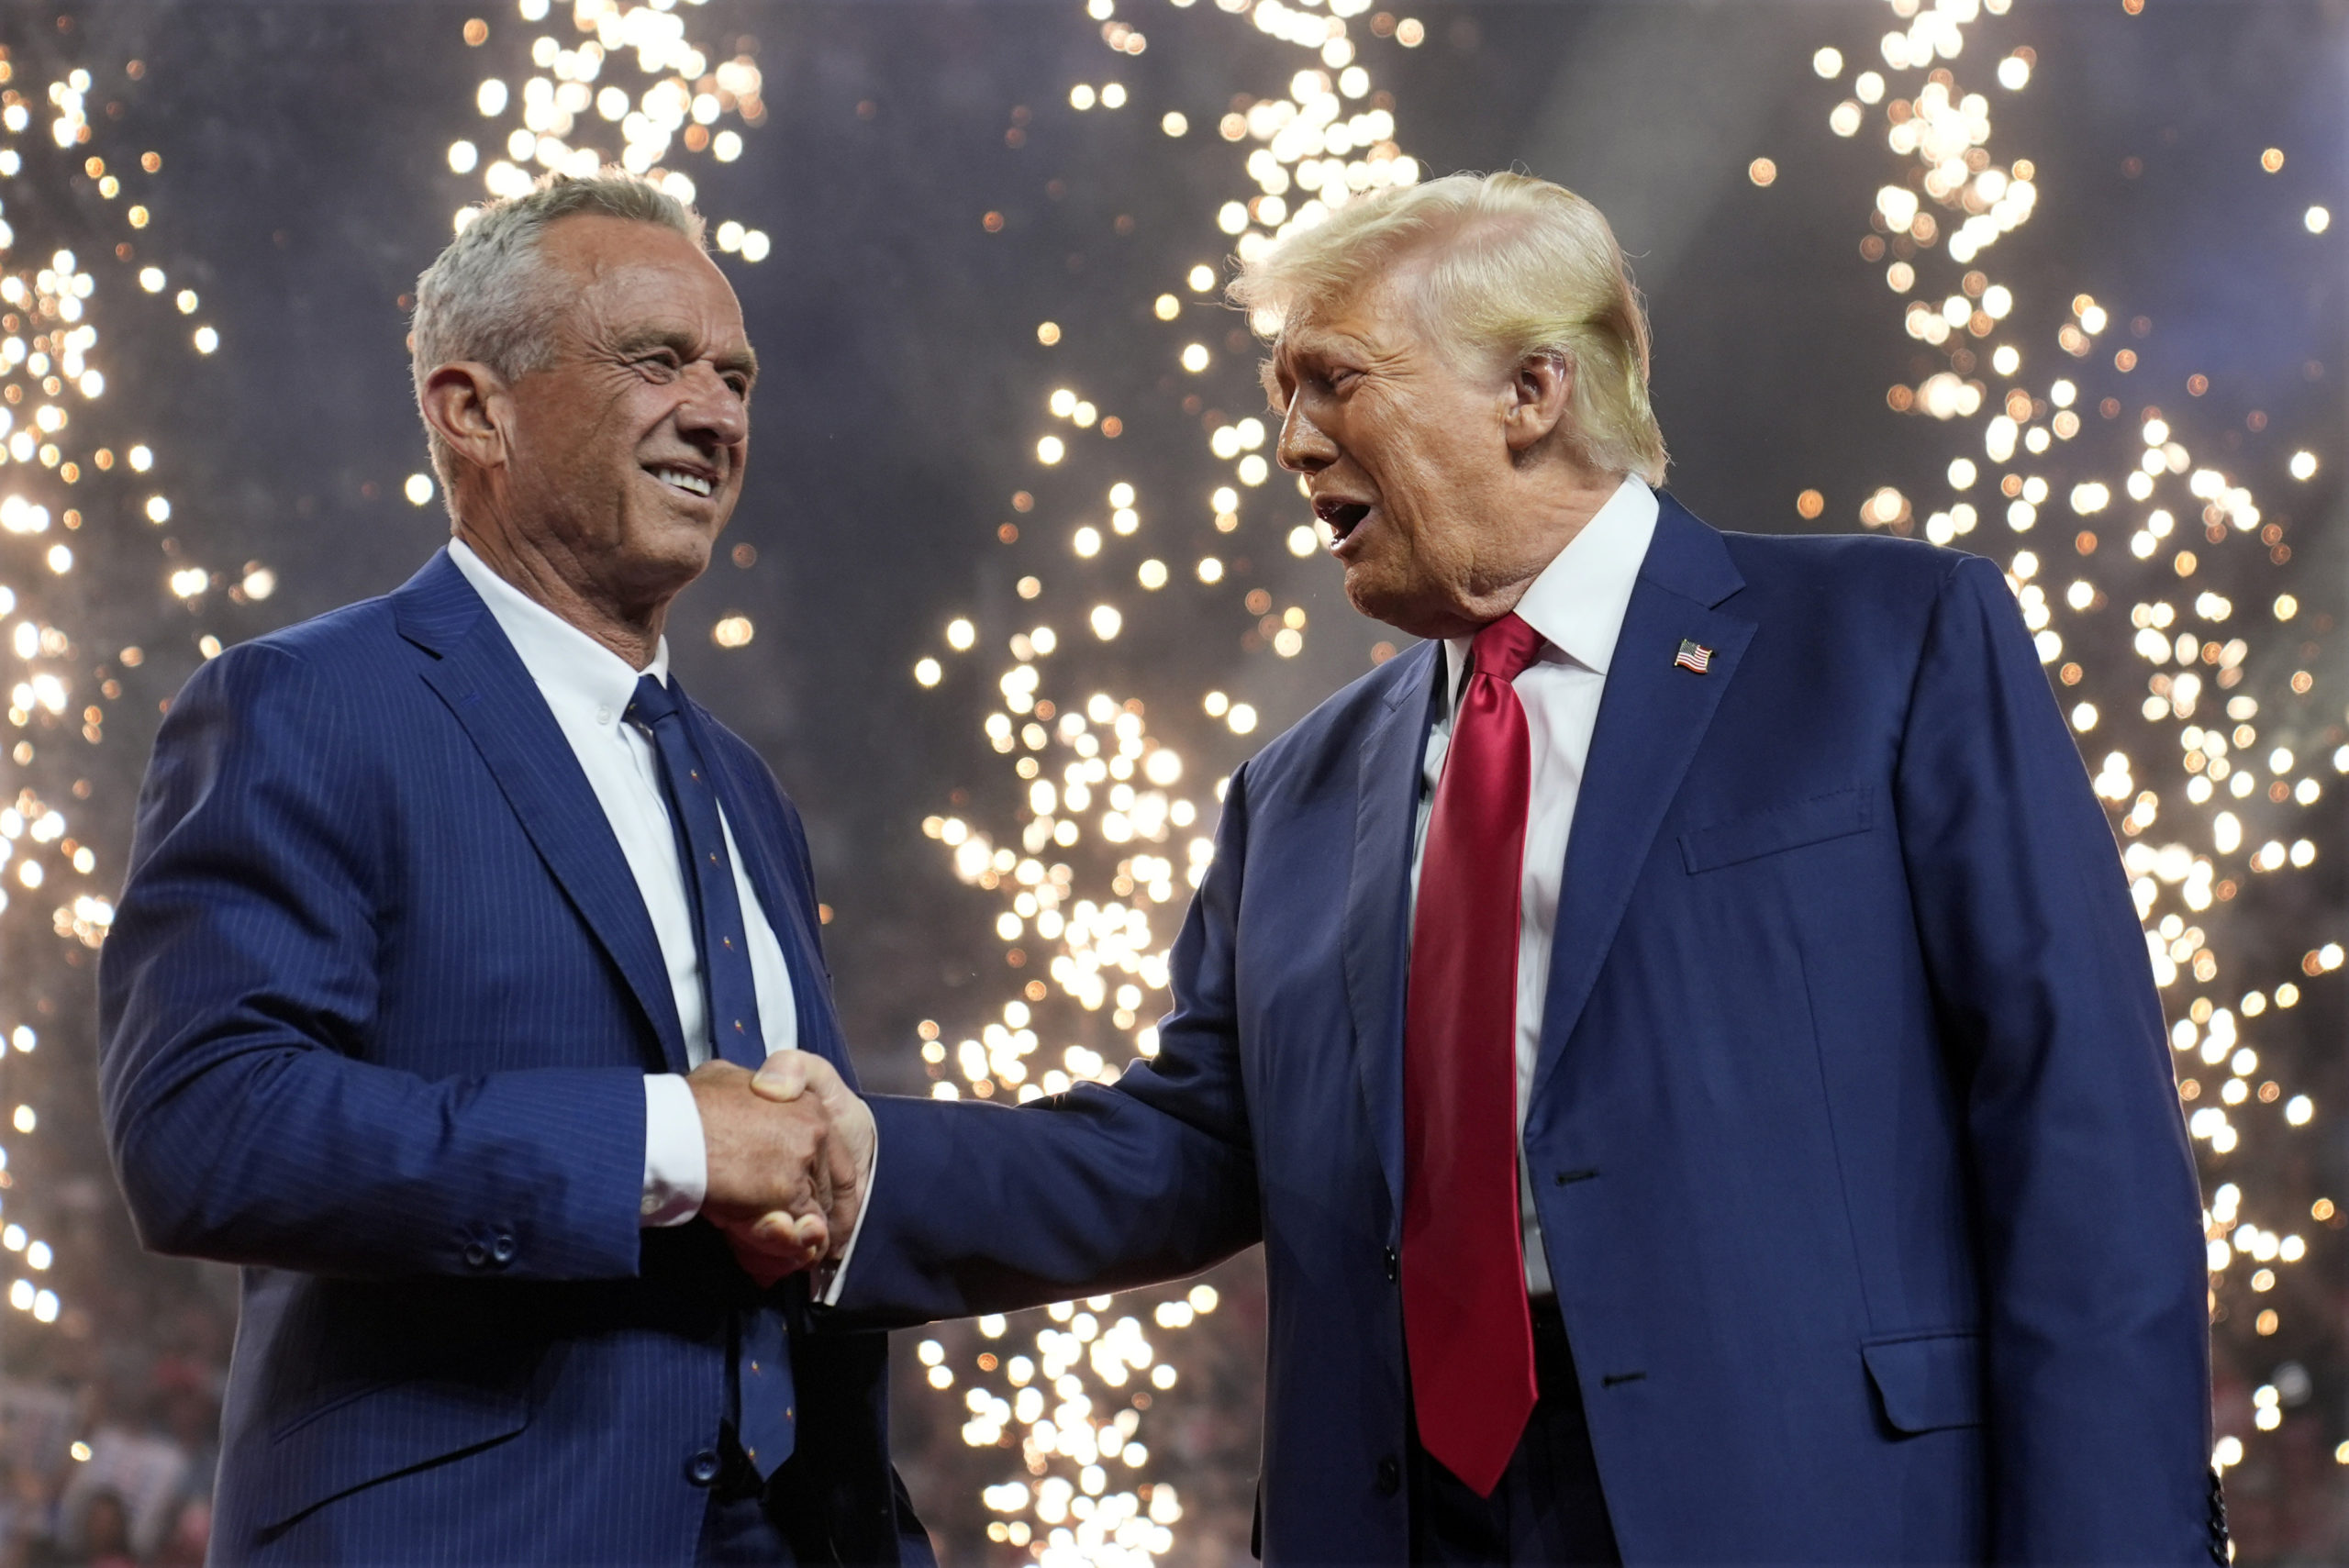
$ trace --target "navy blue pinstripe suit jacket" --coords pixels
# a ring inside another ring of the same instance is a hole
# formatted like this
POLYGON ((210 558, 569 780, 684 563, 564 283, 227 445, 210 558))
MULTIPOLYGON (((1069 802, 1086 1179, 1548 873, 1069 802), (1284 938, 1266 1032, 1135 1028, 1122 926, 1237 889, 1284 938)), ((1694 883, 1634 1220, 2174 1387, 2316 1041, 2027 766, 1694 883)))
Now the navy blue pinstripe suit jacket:
MULTIPOLYGON (((243 1312, 225 1407, 216 1562, 682 1562, 694 1556, 708 1495, 694 1483, 694 1457, 716 1447, 729 1390, 729 1318, 756 1295, 708 1225, 640 1232, 646 1072, 685 1070, 685 1051, 654 931, 608 823, 549 709, 493 617, 443 552, 400 590, 239 647, 205 665, 171 707, 141 798, 129 876, 101 967, 103 1101, 112 1151, 140 1234, 155 1249, 244 1264, 243 1312)), ((885 1339, 844 1332, 794 1340, 799 1444, 837 1555, 847 1562, 928 1562, 930 1550, 886 1461, 885 1339)), ((817 935, 810 862, 796 815, 754 751, 696 708, 748 873, 792 968, 800 1043, 850 1070, 817 935)), ((785 1284, 758 1304, 803 1323, 805 1292, 785 1284)))
MULTIPOLYGON (((2191 1564, 2226 1556, 2210 1498, 2206 1285, 2196 1185, 2157 994, 2114 843, 2012 595, 1990 562, 1906 540, 1718 534, 1667 495, 1609 671, 1564 866, 1542 1040, 1521 1140, 1615 1536, 1631 1564, 2191 1564), (1675 664, 1684 639, 1713 651, 1704 674, 1675 664)), ((1268 1565, 1405 1563, 1411 1554, 1410 1397, 1400 1294, 1408 864, 1442 651, 1423 643, 1334 695, 1234 773, 1211 865, 1175 947, 1159 1052, 1122 1075, 1015 1110, 981 1102, 876 1098, 882 1163, 840 1310, 898 1321, 1000 1311, 1190 1272, 1261 1239, 1269 1286, 1262 1546, 1268 1565)))

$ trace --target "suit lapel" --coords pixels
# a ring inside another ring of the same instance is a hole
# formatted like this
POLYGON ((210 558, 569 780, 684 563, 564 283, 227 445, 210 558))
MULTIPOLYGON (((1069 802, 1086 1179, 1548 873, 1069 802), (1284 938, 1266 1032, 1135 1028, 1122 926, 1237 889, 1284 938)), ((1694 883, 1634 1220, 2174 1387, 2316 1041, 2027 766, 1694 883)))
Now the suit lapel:
POLYGON ((1345 915, 1343 966, 1355 1037, 1358 1071, 1382 1169, 1398 1215, 1403 1195, 1403 1012, 1408 955, 1408 876, 1422 767, 1436 674, 1444 667, 1440 643, 1427 642, 1404 656, 1421 664, 1399 679, 1361 744, 1357 816, 1345 915))
POLYGON ((1743 585, 1719 535, 1666 495, 1661 495, 1657 526, 1613 654, 1573 820, 1554 931, 1541 1046, 1531 1094, 1541 1096, 1586 1006, 1653 842, 1755 628, 1753 621, 1714 608, 1743 585), (1709 669, 1701 675, 1674 663, 1684 639, 1710 649, 1709 669))
POLYGON ((640 891, 591 786, 532 678, 471 586, 443 551, 393 597, 402 634, 439 657, 422 674, 468 734, 539 853, 622 975, 653 1029, 668 1070, 685 1073, 687 1061, 667 970, 640 891))

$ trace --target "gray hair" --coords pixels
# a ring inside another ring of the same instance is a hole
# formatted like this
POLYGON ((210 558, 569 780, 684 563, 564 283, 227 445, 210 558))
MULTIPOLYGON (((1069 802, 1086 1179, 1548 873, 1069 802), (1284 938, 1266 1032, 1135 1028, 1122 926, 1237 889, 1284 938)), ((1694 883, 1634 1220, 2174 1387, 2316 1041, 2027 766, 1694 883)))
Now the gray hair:
MULTIPOLYGON (((462 361, 481 362, 509 381, 547 367, 556 348, 551 327, 562 304, 539 254, 545 229, 561 219, 577 216, 604 216, 665 228, 704 245, 704 222, 696 211, 651 183, 614 165, 586 177, 549 174, 524 195, 485 203, 470 210, 456 236, 418 279, 411 324, 412 375, 419 404, 429 377, 442 365, 462 361)), ((431 463, 452 504, 453 454, 428 424, 427 434, 431 463)))

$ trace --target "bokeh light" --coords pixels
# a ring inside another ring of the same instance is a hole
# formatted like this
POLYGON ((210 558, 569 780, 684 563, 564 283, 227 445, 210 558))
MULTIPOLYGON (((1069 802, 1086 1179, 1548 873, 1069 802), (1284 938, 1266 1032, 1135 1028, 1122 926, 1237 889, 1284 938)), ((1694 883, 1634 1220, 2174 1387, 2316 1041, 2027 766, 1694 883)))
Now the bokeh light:
MULTIPOLYGON (((1941 369, 1887 394, 1892 408, 1949 422, 1948 495, 1908 497, 1881 486, 1860 509, 1861 523, 1999 556, 2114 825, 2170 1027, 2188 1129, 2204 1172, 2212 1316, 2221 1344, 2247 1361, 2286 1324, 2273 1299, 2278 1272, 2309 1257, 2308 1230, 2334 1218, 2332 1199, 2260 1191, 2232 1176, 2247 1140, 2307 1139, 2325 1109, 2283 1075, 2305 985, 2332 983, 2343 950, 2311 929, 2284 952, 2244 909, 2265 882, 2304 871, 2338 849, 2338 810, 2327 805, 2349 762, 2349 748, 2321 742, 2340 729, 2313 696, 2311 631, 2299 626, 2288 523, 2262 507, 2262 476, 2188 410, 2210 386, 2198 372, 2166 410, 2135 374, 2143 349, 2112 342, 2123 308, 2084 293, 2050 296, 2047 275, 1994 282, 1984 256, 2032 217, 2039 199, 2033 163, 1995 155, 1989 98, 1961 82, 1966 35, 2009 10, 2009 0, 1898 0, 1907 27, 1881 39, 1887 77, 1874 93, 1892 176, 1876 194, 1860 249, 1905 296, 1904 329, 1942 361, 1941 369), (1998 496, 1982 509, 1962 495, 1981 484, 1998 496), (2046 581, 2061 560, 2067 585, 2046 581)), ((2252 1392, 2247 1409, 2220 1401, 2215 1466, 2242 1463, 2246 1443, 2283 1424, 2281 1385, 2307 1375, 2294 1363, 2252 1392)), ((2002 89, 2026 90, 2037 57, 2021 47, 1994 67, 2002 89)), ((2312 478, 2318 459, 2304 450, 2269 469, 2264 480, 2312 478)), ((1862 128, 1848 100, 1828 111, 1839 136, 1862 128)), ((2145 344, 2153 325, 2137 317, 2127 336, 2145 344)), ((2321 234, 2329 217, 2311 206, 2304 226, 2321 234)), ((2259 162, 2274 174, 2286 156, 2271 147, 2259 162)))

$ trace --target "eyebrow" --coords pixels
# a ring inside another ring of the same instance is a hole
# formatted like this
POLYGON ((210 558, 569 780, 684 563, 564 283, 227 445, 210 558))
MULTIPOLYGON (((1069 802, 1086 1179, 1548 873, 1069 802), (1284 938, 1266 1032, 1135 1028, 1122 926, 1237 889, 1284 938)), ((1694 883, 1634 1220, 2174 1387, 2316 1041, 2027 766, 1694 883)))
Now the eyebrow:
POLYGON ((1280 359, 1276 351, 1259 361, 1259 382, 1269 404, 1276 410, 1285 409, 1285 403, 1280 393, 1282 376, 1280 359))
POLYGON ((1284 406, 1279 395, 1279 385, 1287 368, 1298 360, 1320 361, 1326 359, 1334 346, 1354 340, 1344 336, 1323 332, 1319 337, 1308 336, 1301 339, 1286 335, 1275 340, 1267 357, 1259 363, 1259 378, 1269 400, 1276 408, 1284 406))
MULTIPOLYGON (((695 339, 687 333, 678 328, 652 328, 627 335, 617 345, 618 351, 624 355, 633 355, 649 349, 666 348, 676 353, 682 361, 697 357, 695 339)), ((754 350, 746 343, 739 350, 718 357, 715 362, 720 373, 738 372, 755 382, 758 373, 758 362, 754 350)))

